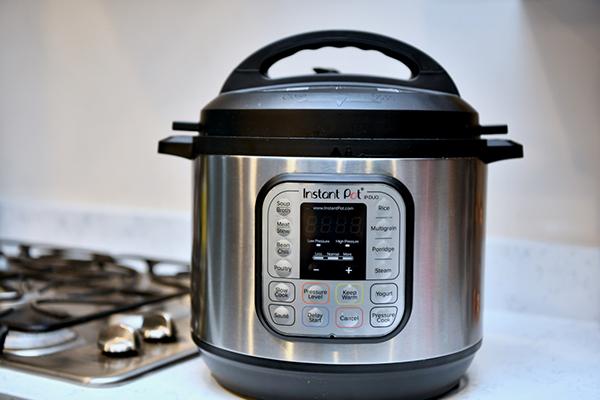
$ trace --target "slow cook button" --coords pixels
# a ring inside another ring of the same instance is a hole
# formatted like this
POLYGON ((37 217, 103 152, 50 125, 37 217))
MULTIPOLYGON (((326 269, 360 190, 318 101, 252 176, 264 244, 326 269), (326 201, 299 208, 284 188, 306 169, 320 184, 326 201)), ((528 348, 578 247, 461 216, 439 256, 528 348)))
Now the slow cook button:
POLYGON ((377 304, 388 304, 396 302, 398 294, 398 289, 396 285, 392 283, 388 284, 375 284, 371 287, 370 294, 371 299, 372 303, 377 304))
POLYGON ((328 325, 328 309, 321 307, 305 307, 303 311, 303 324, 308 327, 323 327, 328 325))
POLYGON ((394 244, 391 240, 381 240, 374 243, 370 248, 372 254, 374 255, 375 259, 389 259, 396 250, 396 246, 394 244))
POLYGON ((347 283, 349 284, 339 284, 336 288, 336 300, 338 304, 357 304, 361 302, 361 286, 354 284, 347 283))
POLYGON ((284 218, 283 219, 279 219, 276 223, 276 230, 277 234, 284 237, 289 235, 291 231, 291 222, 284 218))
POLYGON ((292 264, 286 260, 279 260, 278 262, 274 264, 273 268, 276 274, 281 277, 288 277, 292 272, 292 264))
POLYGON ((325 304, 329 302, 329 288, 326 284, 307 283, 303 285, 303 301, 308 304, 325 304))
POLYGON ((272 301, 281 302, 292 302, 295 297, 295 289, 293 284, 288 282, 280 282, 274 281, 269 284, 269 297, 272 301))
POLYGON ((397 311, 397 307, 376 307, 371 309, 370 314, 370 325, 377 328, 382 327, 388 327, 392 325, 396 319, 397 311))
POLYGON ((336 326, 340 328, 357 328, 362 326, 363 320, 363 314, 362 309, 358 308, 350 307, 341 307, 336 310, 336 326))
POLYGON ((270 314, 272 319, 275 324, 280 325, 289 326, 294 324, 295 318, 295 310, 291 306, 287 306, 271 304, 269 307, 270 314))
POLYGON ((280 198, 278 199, 277 199, 275 204, 277 213, 282 216, 286 216, 290 214, 291 210, 291 203, 289 199, 285 198, 280 198))
POLYGON ((282 257, 286 257, 290 255, 291 251, 291 244, 288 240, 282 239, 283 240, 278 240, 276 244, 276 251, 278 255, 282 257))

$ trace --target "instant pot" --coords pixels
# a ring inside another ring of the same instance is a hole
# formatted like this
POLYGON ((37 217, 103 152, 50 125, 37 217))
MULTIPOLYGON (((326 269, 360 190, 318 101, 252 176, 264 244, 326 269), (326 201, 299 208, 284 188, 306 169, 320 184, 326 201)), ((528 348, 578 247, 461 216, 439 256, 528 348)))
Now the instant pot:
POLYGON ((482 272, 487 164, 500 160, 522 157, 522 146, 511 141, 481 137, 507 133, 507 126, 480 126, 477 111, 463 100, 448 73, 425 53, 400 41, 375 34, 351 31, 325 31, 298 35, 272 43, 249 56, 228 77, 219 95, 202 109, 199 123, 174 123, 174 129, 198 132, 192 136, 173 136, 159 142, 159 152, 194 159, 194 223, 192 293, 193 311, 192 335, 214 377, 225 387, 244 396, 279 399, 418 399, 439 395, 455 386, 471 362, 482 341, 482 272), (328 46, 376 50, 408 66, 412 76, 407 80, 347 74, 320 68, 318 74, 272 79, 266 73, 274 63, 301 50, 328 46))

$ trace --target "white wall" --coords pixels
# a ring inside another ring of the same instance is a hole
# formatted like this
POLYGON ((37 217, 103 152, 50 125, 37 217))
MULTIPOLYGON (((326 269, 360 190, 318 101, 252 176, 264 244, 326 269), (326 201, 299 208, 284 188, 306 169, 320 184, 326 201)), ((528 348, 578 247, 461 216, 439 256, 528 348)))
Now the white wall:
MULTIPOLYGON (((489 234, 600 246, 600 3, 592 1, 428 1, 424 2, 282 1, 5 1, 0 2, 0 198, 13 201, 44 201, 90 207, 102 206, 166 210, 188 210, 191 206, 191 167, 184 160, 156 155, 156 142, 169 134, 171 120, 196 118, 200 107, 215 96, 230 70, 253 50, 281 37, 310 30, 345 28, 373 31, 399 38, 428 52, 450 71, 465 98, 478 109, 483 123, 509 123, 510 137, 525 144, 526 158, 490 165, 488 225, 489 234)), ((315 65, 335 66, 333 60, 313 60, 315 65)), ((344 53, 345 66, 352 54, 344 53)))

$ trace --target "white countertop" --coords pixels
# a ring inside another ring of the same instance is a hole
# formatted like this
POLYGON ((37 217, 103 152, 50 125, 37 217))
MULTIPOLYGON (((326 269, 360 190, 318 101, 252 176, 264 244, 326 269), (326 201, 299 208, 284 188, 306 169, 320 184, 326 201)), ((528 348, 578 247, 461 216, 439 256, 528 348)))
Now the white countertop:
MULTIPOLYGON (((488 310, 485 315, 484 336, 483 344, 458 391, 444 398, 452 399, 600 399, 600 324, 592 321, 566 319, 501 311, 488 310)), ((0 368, 0 393, 30 399, 56 399, 75 398, 119 400, 136 398, 153 399, 237 399, 238 397, 222 389, 212 378, 200 356, 193 359, 147 375, 122 385, 103 388, 89 388, 0 368)))

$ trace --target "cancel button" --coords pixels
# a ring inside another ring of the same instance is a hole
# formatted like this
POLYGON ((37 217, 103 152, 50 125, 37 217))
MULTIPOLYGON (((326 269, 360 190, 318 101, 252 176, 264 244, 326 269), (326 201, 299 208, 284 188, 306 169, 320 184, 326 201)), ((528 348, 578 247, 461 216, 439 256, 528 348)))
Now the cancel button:
POLYGON ((376 327, 387 327, 391 326, 394 322, 396 318, 397 312, 397 307, 376 307, 371 309, 370 314, 370 322, 371 326, 376 327))

